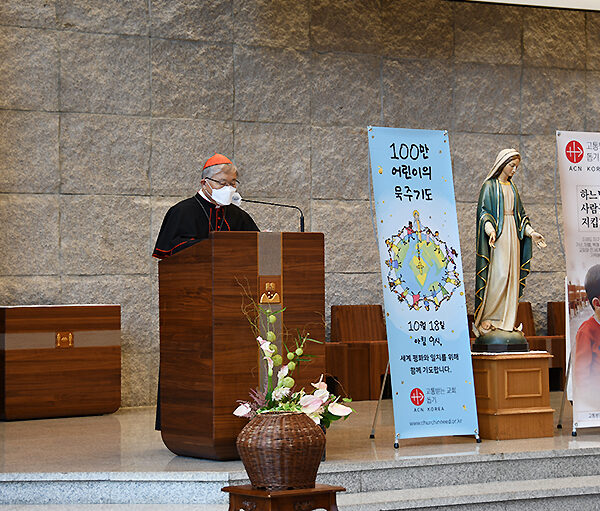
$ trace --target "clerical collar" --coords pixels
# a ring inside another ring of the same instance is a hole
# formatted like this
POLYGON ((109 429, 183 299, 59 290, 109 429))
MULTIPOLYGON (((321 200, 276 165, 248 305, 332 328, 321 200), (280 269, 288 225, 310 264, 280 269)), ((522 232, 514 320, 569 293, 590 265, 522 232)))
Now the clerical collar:
POLYGON ((218 209, 218 208, 222 207, 219 205, 214 203, 207 197, 202 188, 197 193, 206 201, 211 205, 218 209))

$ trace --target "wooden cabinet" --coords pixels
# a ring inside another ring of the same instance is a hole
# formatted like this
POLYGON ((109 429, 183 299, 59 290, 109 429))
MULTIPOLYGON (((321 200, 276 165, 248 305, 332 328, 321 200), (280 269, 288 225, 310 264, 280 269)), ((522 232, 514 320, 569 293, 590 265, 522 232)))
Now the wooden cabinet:
POLYGON ((120 305, 63 305, 57 306, 24 306, 0 307, 0 420, 43 418, 111 413, 120 407, 121 360, 120 305))

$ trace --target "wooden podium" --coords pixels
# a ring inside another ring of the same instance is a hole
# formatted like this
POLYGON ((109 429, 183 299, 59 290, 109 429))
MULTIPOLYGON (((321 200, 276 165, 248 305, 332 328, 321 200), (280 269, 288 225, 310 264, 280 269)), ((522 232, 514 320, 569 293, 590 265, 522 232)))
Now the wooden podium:
MULTIPOLYGON (((221 460, 239 459, 235 444, 237 435, 248 420, 232 415, 238 400, 246 400, 250 389, 259 385, 259 362, 258 346, 248 322, 242 311, 244 285, 257 304, 265 293, 280 300, 271 304, 275 310, 285 307, 285 311, 280 315, 288 332, 309 331, 312 338, 325 341, 324 308, 324 237, 322 233, 214 232, 210 237, 159 263, 160 353, 160 390, 163 442, 173 452, 180 455, 221 460)), ((323 344, 309 343, 305 351, 316 358, 295 370, 296 388, 307 387, 325 372, 325 349, 323 344)))

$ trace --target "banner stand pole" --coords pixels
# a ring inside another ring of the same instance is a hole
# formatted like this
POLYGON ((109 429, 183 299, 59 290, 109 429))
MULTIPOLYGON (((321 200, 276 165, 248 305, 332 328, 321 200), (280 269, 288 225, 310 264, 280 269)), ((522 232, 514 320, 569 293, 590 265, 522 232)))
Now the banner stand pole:
POLYGON ((388 361, 382 384, 381 386, 379 398, 375 412, 373 420, 371 433, 370 435, 370 439, 374 439, 375 437, 376 422, 379 411, 380 405, 382 401, 383 394, 389 372, 390 366, 389 357, 388 361))
MULTIPOLYGON (((557 429, 562 429, 562 422, 564 409, 564 405, 566 400, 566 396, 567 386, 569 381, 571 369, 572 355, 572 349, 569 353, 569 358, 567 366, 567 370, 565 375, 564 386, 563 394, 561 402, 561 407, 559 415, 559 421, 558 419, 557 429)), ((575 421, 573 419, 572 432, 572 436, 577 436, 576 425, 575 421)))

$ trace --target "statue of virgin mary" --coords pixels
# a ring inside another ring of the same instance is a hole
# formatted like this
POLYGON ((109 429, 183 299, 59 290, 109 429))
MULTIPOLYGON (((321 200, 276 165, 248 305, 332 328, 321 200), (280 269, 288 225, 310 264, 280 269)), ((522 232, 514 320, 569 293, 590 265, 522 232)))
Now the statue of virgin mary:
POLYGON ((533 229, 523 207, 517 188, 512 179, 521 162, 521 155, 514 149, 504 149, 499 153, 493 166, 481 188, 477 210, 477 235, 475 313, 474 325, 478 339, 473 347, 473 351, 516 351, 527 350, 527 344, 521 332, 516 330, 515 326, 519 299, 523 293, 526 279, 530 271, 530 263, 532 255, 532 240, 540 247, 546 246, 544 237, 533 229))

